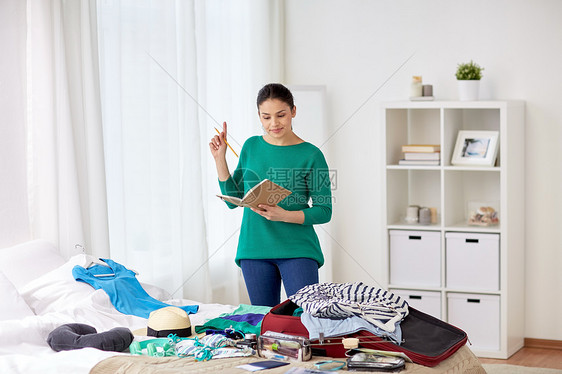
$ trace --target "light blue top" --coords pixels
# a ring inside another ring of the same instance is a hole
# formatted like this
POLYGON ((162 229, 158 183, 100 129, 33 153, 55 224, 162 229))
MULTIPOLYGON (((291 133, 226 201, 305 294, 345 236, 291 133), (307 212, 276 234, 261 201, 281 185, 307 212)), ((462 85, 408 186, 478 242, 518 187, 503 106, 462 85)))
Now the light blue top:
MULTIPOLYGON (((73 268, 72 273, 75 280, 89 284, 96 289, 103 289, 108 295, 111 302, 118 311, 124 314, 133 315, 145 318, 149 317, 150 312, 170 305, 153 298, 144 290, 136 278, 135 273, 122 265, 109 259, 99 259, 106 263, 109 267, 97 264, 86 269, 78 265, 73 268), (114 274, 100 277, 94 276, 100 274, 114 274)), ((178 306, 189 314, 195 313, 199 310, 197 305, 190 306, 178 306)))
POLYGON ((340 319, 321 318, 313 316, 308 313, 302 313, 301 317, 301 321, 308 331, 310 339, 319 339, 320 333, 324 333, 324 337, 335 337, 344 336, 355 333, 361 330, 368 331, 379 337, 386 337, 399 345, 401 344, 402 338, 402 333, 400 323, 396 323, 396 329, 392 332, 388 332, 381 329, 358 316, 354 316, 346 318, 340 319))

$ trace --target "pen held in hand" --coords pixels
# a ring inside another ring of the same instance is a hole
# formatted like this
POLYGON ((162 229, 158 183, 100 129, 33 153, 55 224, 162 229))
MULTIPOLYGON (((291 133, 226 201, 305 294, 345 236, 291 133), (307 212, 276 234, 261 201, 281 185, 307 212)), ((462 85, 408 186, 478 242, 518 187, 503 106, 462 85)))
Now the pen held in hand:
MULTIPOLYGON (((227 145, 235 155, 237 157, 239 157, 238 154, 237 154, 226 140, 225 138, 225 142, 227 145)), ((216 132, 220 135, 220 131, 215 127, 216 132)))

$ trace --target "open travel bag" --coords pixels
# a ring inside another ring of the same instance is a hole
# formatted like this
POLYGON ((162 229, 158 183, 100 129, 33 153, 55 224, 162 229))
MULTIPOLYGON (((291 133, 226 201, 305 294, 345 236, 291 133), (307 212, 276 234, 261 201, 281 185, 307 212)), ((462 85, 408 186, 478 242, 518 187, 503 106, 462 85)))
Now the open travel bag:
MULTIPOLYGON (((465 332, 445 322, 413 308, 409 306, 409 313, 401 323, 403 343, 399 345, 364 330, 344 337, 334 337, 324 338, 322 342, 315 340, 311 341, 313 355, 340 358, 345 357, 346 350, 342 343, 342 338, 359 338, 359 347, 377 350, 403 352, 415 363, 431 367, 436 365, 453 354, 467 342, 467 336, 465 332)), ((310 336, 306 328, 301 322, 300 317, 293 316, 293 312, 299 307, 289 299, 272 308, 264 317, 261 328, 262 333, 269 331, 306 337, 310 336)))

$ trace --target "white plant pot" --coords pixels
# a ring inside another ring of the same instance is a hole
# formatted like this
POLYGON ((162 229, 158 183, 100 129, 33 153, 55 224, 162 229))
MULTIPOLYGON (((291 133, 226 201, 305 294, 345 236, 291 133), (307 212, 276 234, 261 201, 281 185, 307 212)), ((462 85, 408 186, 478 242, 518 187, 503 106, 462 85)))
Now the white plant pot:
POLYGON ((479 80, 457 80, 458 84, 458 88, 459 98, 460 101, 473 101, 478 100, 479 96, 479 92, 480 82, 479 80))

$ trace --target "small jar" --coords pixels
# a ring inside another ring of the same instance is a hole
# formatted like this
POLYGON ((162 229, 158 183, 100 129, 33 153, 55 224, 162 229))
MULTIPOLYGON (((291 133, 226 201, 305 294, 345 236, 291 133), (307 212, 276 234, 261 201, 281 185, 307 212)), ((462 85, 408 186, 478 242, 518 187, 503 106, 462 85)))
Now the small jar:
POLYGON ((433 89, 432 85, 427 84, 423 84, 425 85, 422 85, 422 94, 424 97, 428 97, 433 96, 433 89))
POLYGON ((422 77, 420 76, 413 76, 410 88, 410 97, 421 97, 423 93, 422 88, 422 77))
POLYGON ((419 223, 423 225, 429 225, 431 222, 431 214, 430 209, 426 207, 423 207, 419 209, 419 223))
POLYGON ((419 206, 415 205, 410 205, 409 207, 408 205, 405 221, 409 224, 414 224, 418 222, 419 218, 419 206))

